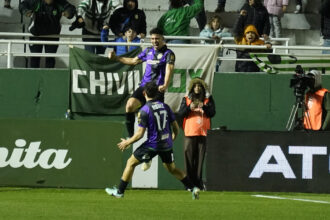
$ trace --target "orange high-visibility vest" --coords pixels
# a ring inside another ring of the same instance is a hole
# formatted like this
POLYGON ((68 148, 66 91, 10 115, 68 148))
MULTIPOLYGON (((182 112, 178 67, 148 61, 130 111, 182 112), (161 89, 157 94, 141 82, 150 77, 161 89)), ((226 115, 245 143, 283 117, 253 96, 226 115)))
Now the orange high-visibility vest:
POLYGON ((323 111, 322 106, 323 100, 325 93, 329 91, 328 90, 323 88, 313 93, 308 93, 307 92, 305 101, 306 109, 304 117, 304 127, 305 129, 316 130, 320 130, 322 126, 322 115, 323 111))
MULTIPOLYGON (((191 111, 188 116, 184 118, 183 125, 185 136, 206 136, 207 134, 207 130, 211 129, 210 128, 210 118, 205 115, 205 113, 191 111)), ((186 105, 189 106, 192 102, 193 101, 186 96, 185 98, 186 100, 186 105)), ((210 99, 206 98, 204 101, 204 105, 208 103, 210 99)))

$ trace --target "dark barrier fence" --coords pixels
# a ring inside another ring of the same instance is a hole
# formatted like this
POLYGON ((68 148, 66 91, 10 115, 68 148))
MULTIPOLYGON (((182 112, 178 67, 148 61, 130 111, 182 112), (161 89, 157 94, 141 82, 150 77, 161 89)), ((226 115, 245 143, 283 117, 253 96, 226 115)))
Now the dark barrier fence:
MULTIPOLYGON (((225 125, 231 130, 284 131, 294 99, 293 91, 289 86, 289 82, 292 75, 245 74, 217 73, 214 77, 213 95, 215 100, 217 113, 215 117, 212 121, 212 127, 215 128, 225 125)), ((61 127, 55 128, 63 122, 58 119, 65 119, 66 112, 69 107, 69 100, 70 78, 68 70, 22 69, 0 69, 0 118, 6 119, 15 118, 15 120, 40 119, 44 120, 55 119, 50 125, 53 125, 55 129, 61 130, 61 127)), ((79 115, 74 115, 74 119, 79 119, 67 122, 73 124, 78 123, 82 120, 90 121, 90 128, 86 128, 87 130, 96 129, 99 125, 97 121, 123 121, 125 117, 119 116, 79 115)), ((165 189, 182 189, 181 184, 173 178, 163 169, 161 164, 159 164, 158 180, 158 187, 165 189)), ((182 131, 175 143, 175 160, 179 167, 183 169, 182 131)), ((16 140, 23 137, 17 137, 9 139, 6 135, 9 131, 0 137, 0 146, 14 146, 16 140)), ((63 142, 53 140, 50 144, 43 144, 50 136, 45 136, 41 146, 61 146, 63 142)), ((323 86, 330 89, 330 77, 324 74, 323 79, 323 86)), ((94 139, 94 133, 84 133, 83 141, 87 137, 91 138, 90 144, 99 139, 94 139)), ((30 133, 39 133, 38 127, 29 127, 30 133)), ((14 120, 10 131, 15 133, 14 120)), ((124 154, 126 159, 130 154, 128 150, 124 154)), ((104 130, 104 136, 112 130, 104 130)), ((36 182, 38 178, 35 178, 28 183, 36 182)), ((122 167, 115 171, 122 172, 122 167)), ((12 184, 19 179, 17 178, 11 182, 12 184)), ((24 123, 17 121, 17 124, 24 123)), ((26 141, 30 144, 30 139, 26 141)), ((0 185, 5 183, 0 181, 0 185)), ((110 125, 106 128, 111 129, 110 125)), ((90 184, 85 187, 91 187, 90 184)), ((0 168, 3 170, 8 168, 0 168)))
POLYGON ((84 121, 54 120, 27 120, 1 119, 0 124, 0 185, 7 186, 27 186, 50 187, 94 188, 102 188, 115 185, 120 177, 122 169, 122 153, 118 150, 116 145, 123 133, 123 124, 116 122, 84 121))
POLYGON ((309 133, 305 132, 270 132, 222 131, 214 130, 209 132, 208 140, 207 161, 207 186, 209 190, 270 191, 304 192, 325 193, 330 193, 330 182, 329 166, 330 162, 329 158, 330 132, 309 133))

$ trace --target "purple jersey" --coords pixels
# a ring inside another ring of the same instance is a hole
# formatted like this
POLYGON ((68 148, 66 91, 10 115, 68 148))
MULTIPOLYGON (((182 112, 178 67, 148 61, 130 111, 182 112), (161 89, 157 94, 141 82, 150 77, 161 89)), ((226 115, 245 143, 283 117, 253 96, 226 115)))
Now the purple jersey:
POLYGON ((166 150, 171 149, 173 145, 172 136, 171 123, 175 121, 175 117, 169 106, 164 103, 157 101, 149 101, 140 109, 138 117, 139 121, 138 122, 139 126, 147 129, 147 140, 144 144, 147 146, 152 148, 156 150, 166 150))
POLYGON ((146 67, 145 72, 143 78, 141 82, 141 86, 143 86, 147 83, 153 81, 155 81, 158 86, 164 84, 165 77, 166 71, 166 64, 174 64, 175 60, 175 54, 170 49, 169 50, 165 44, 160 50, 156 50, 152 47, 148 47, 142 52, 138 55, 138 58, 144 62, 146 62, 146 67))

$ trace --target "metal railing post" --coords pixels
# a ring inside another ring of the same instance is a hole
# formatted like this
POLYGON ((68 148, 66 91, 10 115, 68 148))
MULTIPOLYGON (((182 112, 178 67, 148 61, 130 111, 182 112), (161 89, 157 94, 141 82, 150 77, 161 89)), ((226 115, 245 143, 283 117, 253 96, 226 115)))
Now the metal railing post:
POLYGON ((12 41, 8 41, 7 50, 7 67, 8 69, 12 68, 12 51, 11 53, 12 49, 12 41))
MULTIPOLYGON (((288 47, 289 45, 289 40, 287 40, 285 46, 288 47)), ((289 49, 286 49, 285 53, 286 51, 286 54, 289 54, 289 49)))

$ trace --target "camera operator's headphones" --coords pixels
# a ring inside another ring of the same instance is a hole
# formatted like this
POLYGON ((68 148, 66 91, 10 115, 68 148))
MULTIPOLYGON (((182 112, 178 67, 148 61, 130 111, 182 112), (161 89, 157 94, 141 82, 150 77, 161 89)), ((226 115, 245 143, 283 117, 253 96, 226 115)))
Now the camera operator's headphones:
POLYGON ((309 71, 307 75, 313 76, 314 80, 314 88, 321 88, 322 86, 322 77, 320 71, 313 69, 315 70, 311 70, 310 73, 309 71))

